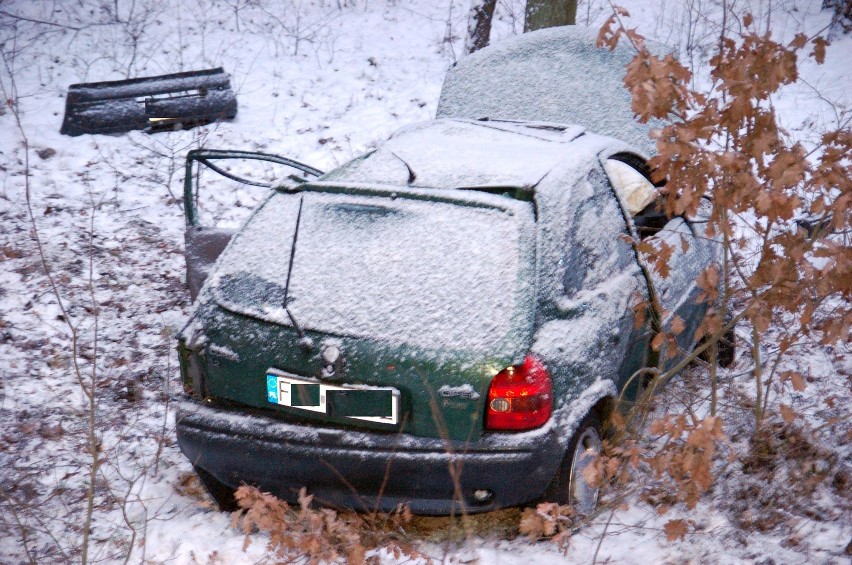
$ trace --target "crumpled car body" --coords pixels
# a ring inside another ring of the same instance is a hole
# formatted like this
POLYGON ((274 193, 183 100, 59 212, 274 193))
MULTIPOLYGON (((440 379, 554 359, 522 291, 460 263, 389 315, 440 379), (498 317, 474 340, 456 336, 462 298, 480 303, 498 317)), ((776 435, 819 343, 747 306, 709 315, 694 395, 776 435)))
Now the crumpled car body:
POLYGON ((689 219, 660 217, 644 165, 646 154, 626 143, 576 125, 482 117, 446 117, 403 128, 376 149, 322 176, 294 177, 272 189, 228 243, 201 285, 191 318, 179 337, 181 371, 188 397, 178 408, 177 441, 211 491, 225 507, 228 493, 244 483, 293 501, 303 486, 321 503, 363 510, 391 510, 401 503, 422 514, 482 511, 531 502, 545 496, 570 499, 578 457, 594 447, 581 445, 622 391, 631 399, 643 382, 631 377, 644 366, 669 366, 694 347, 693 335, 705 312, 695 278, 715 259, 716 247, 689 219), (648 323, 634 323, 635 304, 653 294, 667 313, 663 328, 676 316, 685 322, 675 352, 652 352, 648 323), (663 279, 640 261, 631 242, 648 236, 675 242, 671 275, 663 279))

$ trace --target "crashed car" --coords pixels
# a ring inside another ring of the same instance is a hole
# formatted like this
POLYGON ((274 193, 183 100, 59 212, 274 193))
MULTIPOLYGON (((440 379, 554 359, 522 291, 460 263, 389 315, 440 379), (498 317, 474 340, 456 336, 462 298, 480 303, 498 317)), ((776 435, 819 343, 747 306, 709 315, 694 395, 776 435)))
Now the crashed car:
MULTIPOLYGON (((506 92, 494 94, 493 76, 522 76, 531 56, 564 58, 594 43, 586 34, 558 29, 533 33, 473 55, 450 71, 435 120, 402 128, 379 147, 327 173, 280 157, 199 150, 188 157, 186 186, 188 283, 196 299, 192 315, 179 337, 181 372, 187 395, 176 416, 178 444, 221 507, 233 507, 233 490, 245 483, 292 501, 303 486, 322 504, 366 510, 391 510, 403 503, 422 515, 485 511, 543 499, 575 503, 584 513, 594 508, 599 491, 582 480, 582 470, 601 449, 601 424, 624 387, 630 399, 642 384, 630 376, 646 366, 669 366, 694 347, 693 334, 706 312, 694 280, 716 257, 716 245, 689 217, 666 218, 656 207, 657 189, 649 179, 643 138, 636 134, 631 144, 612 134, 636 132, 619 80, 596 80, 588 89, 611 88, 608 99, 630 122, 597 124, 582 109, 565 112, 571 100, 546 104, 535 87, 525 102, 517 91, 512 105, 501 105, 497 98, 512 99, 506 92), (249 184, 272 185, 245 223, 236 230, 202 227, 196 218, 196 165, 249 184), (684 323, 676 352, 653 352, 648 324, 634 324, 635 304, 653 292, 669 316, 661 322, 665 329, 676 314, 684 323), (221 161, 240 156, 290 166, 292 173, 268 184, 239 177, 221 161), (672 242, 671 276, 663 279, 640 260, 629 241, 657 237, 672 242), (537 104, 536 121, 511 108, 527 110, 537 104), (479 92, 479 111, 466 96, 479 92)), ((626 54, 603 52, 597 58, 617 71, 626 54)))

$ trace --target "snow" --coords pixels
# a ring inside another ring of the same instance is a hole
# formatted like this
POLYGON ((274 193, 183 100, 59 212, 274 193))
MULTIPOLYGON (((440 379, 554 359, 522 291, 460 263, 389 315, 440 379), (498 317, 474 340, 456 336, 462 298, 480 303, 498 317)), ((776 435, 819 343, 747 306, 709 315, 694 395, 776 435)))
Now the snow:
MULTIPOLYGON (((461 51, 467 13, 463 6, 441 1, 291 2, 279 10, 270 2, 25 2, 4 2, 0 22, 4 59, 0 79, 4 101, 14 95, 9 72, 13 73, 28 153, 10 107, 0 109, 0 458, 0 563, 27 562, 16 517, 27 526, 29 543, 39 562, 79 561, 87 470, 85 399, 73 370, 68 320, 76 327, 84 379, 97 359, 98 417, 105 431, 99 447, 106 463, 98 476, 92 557, 106 562, 157 563, 256 563, 267 559, 262 534, 244 551, 242 533, 231 528, 229 516, 215 511, 190 477, 191 465, 174 445, 175 404, 182 398, 173 339, 191 311, 184 285, 183 216, 179 203, 184 155, 196 147, 236 148, 284 154, 328 171, 373 148, 400 127, 433 118, 445 72, 461 51), (67 89, 73 83, 156 75, 222 65, 231 76, 239 107, 235 121, 171 133, 68 137, 59 134, 67 89), (40 263, 23 187, 29 179, 34 220, 65 311, 60 308, 40 263), (117 22, 107 12, 116 4, 121 11, 117 22), (125 517, 115 498, 128 499, 125 517), (28 20, 52 21, 60 26, 40 25, 28 20), (31 176, 23 171, 28 156, 31 176), (7 14, 27 16, 15 22, 7 14)), ((852 534, 847 496, 824 484, 806 502, 810 513, 790 512, 782 525, 767 531, 744 528, 730 501, 741 499, 750 508, 747 486, 768 480, 744 475, 735 461, 693 513, 674 509, 664 516, 634 497, 628 509, 607 510, 576 531, 565 554, 552 544, 477 535, 459 545, 424 543, 425 552, 440 560, 479 558, 481 563, 591 562, 640 563, 847 563, 845 548, 852 534), (695 521, 698 529, 681 542, 666 543, 661 526, 676 516, 695 521)), ((808 388, 794 392, 773 382, 771 401, 793 405, 814 428, 831 416, 842 423, 815 434, 826 460, 849 471, 850 374, 852 363, 848 343, 834 349, 803 341, 785 368, 805 373, 808 388)), ((829 46, 825 66, 805 59, 800 70, 807 80, 772 99, 790 136, 812 142, 850 105, 852 39, 847 35, 829 46)), ((719 34, 703 24, 719 15, 716 3, 698 3, 708 14, 697 30, 685 24, 697 4, 624 0, 639 30, 677 48, 682 59, 701 65, 719 34)), ((829 20, 817 1, 749 2, 759 23, 771 19, 774 34, 787 42, 797 32, 817 33, 829 20)), ((466 168, 439 148, 435 158, 448 159, 448 172, 422 170, 423 183, 486 182, 484 165, 466 168)), ((620 297, 626 281, 601 281, 602 295, 575 297, 564 310, 610 309, 609 296, 620 297)), ((722 401, 732 403, 750 394, 747 358, 729 371, 722 401)), ((237 223, 248 214, 253 200, 238 208, 228 204, 234 195, 209 192, 206 211, 237 223)), ((518 30, 518 1, 500 2, 492 44, 518 30)), ((568 424, 614 386, 604 377, 557 419, 568 424)), ((748 416, 725 422, 735 448, 747 452, 748 416)), ((598 25, 608 9, 606 2, 580 2, 580 20, 598 25)), ((800 482, 783 474, 771 503, 782 508, 800 482)), ((593 133, 625 122, 571 120, 593 133)), ((400 154, 416 170, 417 152, 403 149, 406 133, 400 133, 400 154)), ((385 163, 405 184, 409 171, 396 159, 385 163)), ((523 163, 523 182, 536 181, 537 162, 523 163)), ((672 398, 688 393, 689 382, 673 383, 672 398)), ((495 145, 508 137, 491 132, 495 145)), ((542 137, 541 148, 558 145, 542 137)), ((345 434, 354 443, 367 437, 345 434)))

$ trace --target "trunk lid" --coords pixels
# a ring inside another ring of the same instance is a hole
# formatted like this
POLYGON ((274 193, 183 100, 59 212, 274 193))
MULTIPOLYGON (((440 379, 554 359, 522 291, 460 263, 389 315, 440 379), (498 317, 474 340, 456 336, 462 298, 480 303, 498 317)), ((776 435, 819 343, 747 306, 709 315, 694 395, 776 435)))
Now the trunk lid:
POLYGON ((485 395, 492 376, 502 369, 521 360, 530 346, 535 311, 534 224, 532 204, 495 195, 453 191, 338 187, 316 184, 294 194, 277 194, 263 205, 225 251, 207 287, 204 324, 210 363, 207 389, 212 396, 279 411, 306 420, 456 439, 474 439, 481 434, 485 395), (398 419, 392 424, 321 410, 292 407, 269 401, 268 375, 305 381, 302 392, 343 388, 392 388, 399 392, 398 419))

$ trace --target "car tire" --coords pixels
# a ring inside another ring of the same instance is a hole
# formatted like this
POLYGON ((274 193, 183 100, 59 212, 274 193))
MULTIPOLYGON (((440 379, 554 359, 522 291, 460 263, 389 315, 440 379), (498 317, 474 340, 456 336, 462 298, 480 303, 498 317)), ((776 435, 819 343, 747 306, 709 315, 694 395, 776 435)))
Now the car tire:
POLYGON ((583 471, 601 451, 602 423, 597 411, 593 409, 581 422, 569 443, 566 453, 552 482, 545 494, 545 499, 559 504, 571 504, 579 514, 589 514, 595 509, 598 500, 600 488, 590 486, 583 478, 583 471))
POLYGON ((205 488, 222 512, 233 512, 239 509, 239 506, 234 495, 235 490, 220 481, 214 476, 199 466, 193 466, 194 471, 205 488))

